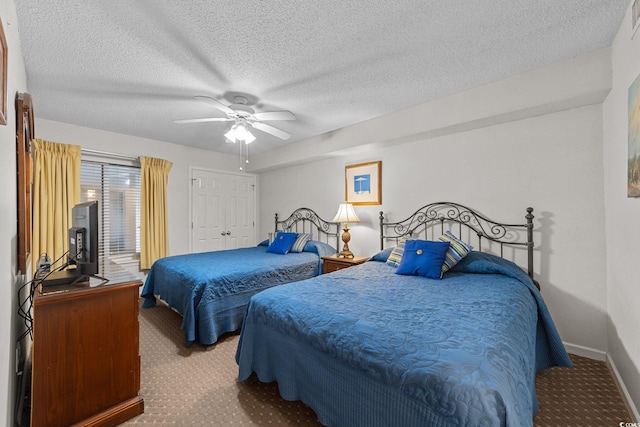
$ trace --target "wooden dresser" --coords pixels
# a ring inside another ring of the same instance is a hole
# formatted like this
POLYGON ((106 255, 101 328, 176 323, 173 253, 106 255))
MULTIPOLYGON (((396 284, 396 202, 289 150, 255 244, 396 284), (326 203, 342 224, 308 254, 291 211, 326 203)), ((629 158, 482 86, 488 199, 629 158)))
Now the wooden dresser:
POLYGON ((50 427, 75 425, 90 426, 110 426, 119 424, 143 412, 144 408, 143 398, 139 394, 140 384, 139 328, 138 317, 140 281, 109 283, 97 287, 63 286, 48 288, 42 293, 36 290, 33 305, 33 339, 32 360, 31 427, 46 426, 50 427))

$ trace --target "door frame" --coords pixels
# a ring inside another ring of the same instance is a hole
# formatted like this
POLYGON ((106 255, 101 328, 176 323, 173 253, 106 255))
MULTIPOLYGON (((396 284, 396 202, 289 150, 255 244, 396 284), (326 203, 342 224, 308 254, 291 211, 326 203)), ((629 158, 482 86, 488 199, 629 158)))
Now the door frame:
POLYGON ((258 192, 258 175, 252 173, 229 171, 196 166, 188 166, 189 173, 188 180, 189 187, 188 198, 189 203, 188 210, 188 222, 187 226, 189 238, 189 253, 194 253, 193 242, 193 189, 194 171, 201 171, 225 175, 229 175, 251 177, 253 180, 253 186, 254 190, 253 195, 253 213, 254 217, 253 238, 254 245, 256 243, 257 229, 259 228, 258 219, 258 211, 257 204, 258 200, 257 196, 258 192))

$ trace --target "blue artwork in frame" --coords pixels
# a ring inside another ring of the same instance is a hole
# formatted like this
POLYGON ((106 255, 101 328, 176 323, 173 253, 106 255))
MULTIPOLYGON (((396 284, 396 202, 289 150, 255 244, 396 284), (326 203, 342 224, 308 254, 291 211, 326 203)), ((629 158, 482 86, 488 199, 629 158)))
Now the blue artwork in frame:
POLYGON ((380 205, 382 192, 381 187, 381 161, 377 161, 360 164, 345 166, 345 181, 346 185, 345 192, 345 201, 354 205, 380 205))
POLYGON ((355 194, 371 193, 371 177, 370 173, 365 175, 355 175, 354 180, 353 186, 355 194))

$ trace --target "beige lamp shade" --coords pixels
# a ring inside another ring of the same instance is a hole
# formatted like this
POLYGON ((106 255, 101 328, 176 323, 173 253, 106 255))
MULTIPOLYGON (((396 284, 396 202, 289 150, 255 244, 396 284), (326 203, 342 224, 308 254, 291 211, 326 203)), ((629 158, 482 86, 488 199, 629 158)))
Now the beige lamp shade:
POLYGON ((357 216, 353 208, 352 204, 346 202, 340 204, 337 213, 333 219, 333 222, 340 222, 344 223, 344 227, 342 237, 341 237, 344 244, 343 250, 339 252, 338 256, 344 258, 353 258, 354 254, 349 250, 348 241, 349 243, 351 237, 349 232, 348 225, 349 222, 360 222, 360 220, 357 216))
POLYGON ((356 223, 360 221, 354 210, 353 205, 349 203, 345 202, 340 204, 337 212, 335 216, 332 221, 334 222, 351 223, 356 223))

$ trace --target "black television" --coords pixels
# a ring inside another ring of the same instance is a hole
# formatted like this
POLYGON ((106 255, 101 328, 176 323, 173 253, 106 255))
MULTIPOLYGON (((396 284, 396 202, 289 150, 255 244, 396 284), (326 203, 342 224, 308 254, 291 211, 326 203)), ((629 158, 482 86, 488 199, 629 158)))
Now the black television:
POLYGON ((72 218, 71 227, 69 230, 69 242, 68 265, 76 265, 76 271, 79 275, 88 276, 97 274, 99 269, 98 256, 98 201, 92 201, 83 203, 77 204, 72 208, 72 218))
POLYGON ((68 231, 69 241, 69 247, 66 270, 52 272, 46 276, 42 283, 43 287, 58 285, 87 282, 90 276, 98 273, 99 266, 98 257, 98 246, 99 242, 98 229, 98 201, 92 201, 76 204, 72 209, 71 227, 68 231))

